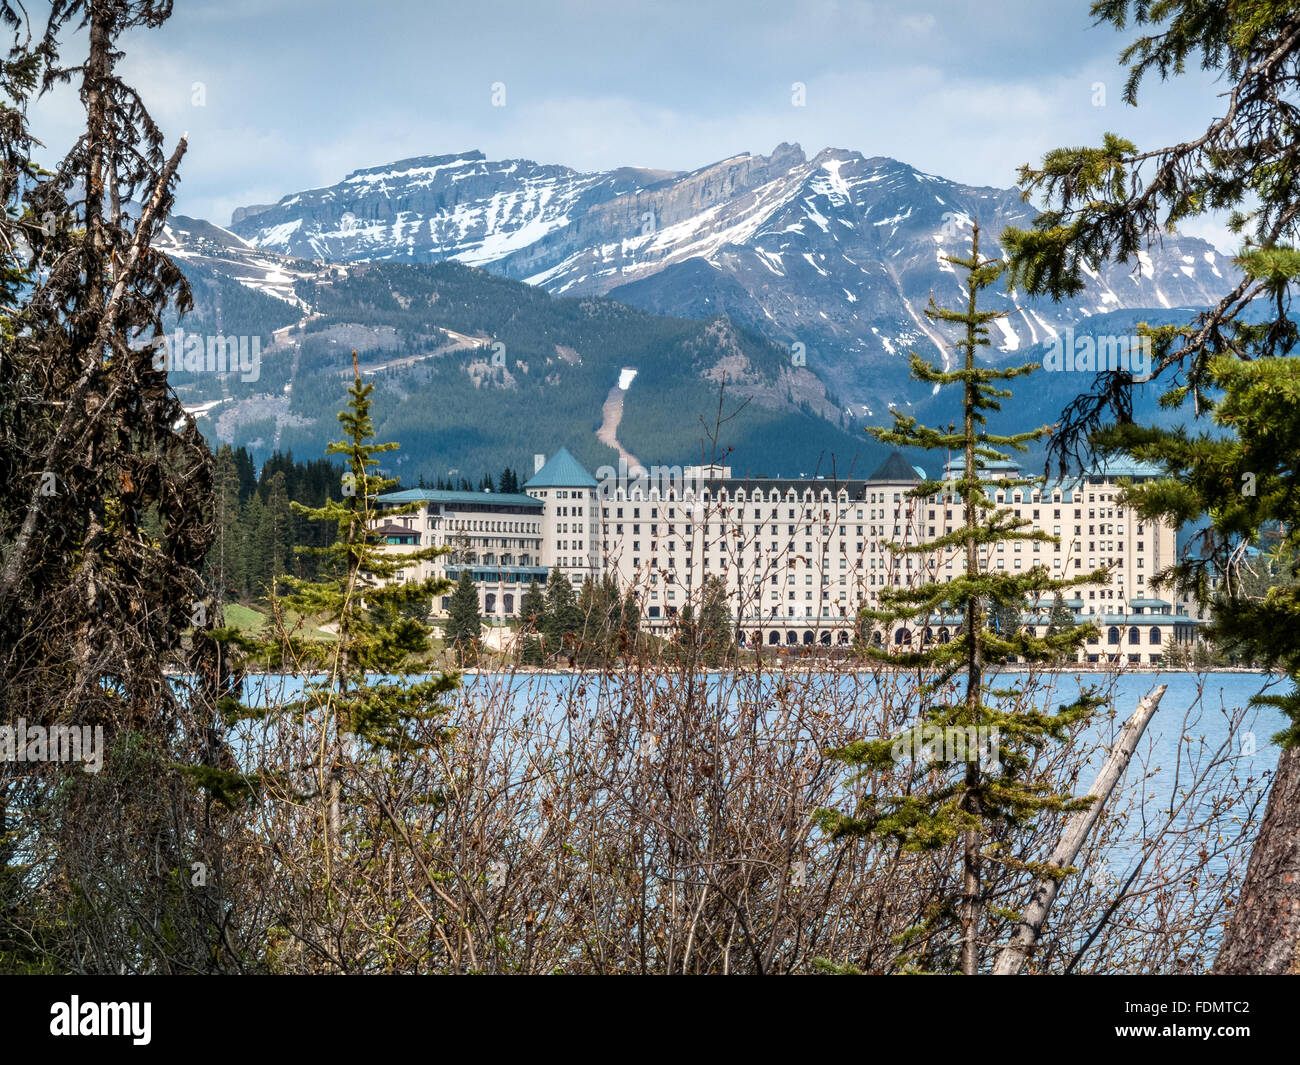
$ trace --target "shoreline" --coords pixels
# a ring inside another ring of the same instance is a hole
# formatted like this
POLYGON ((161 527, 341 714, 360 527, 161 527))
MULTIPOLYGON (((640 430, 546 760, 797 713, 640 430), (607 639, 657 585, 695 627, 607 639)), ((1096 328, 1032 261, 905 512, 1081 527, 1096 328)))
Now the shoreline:
MULTIPOLYGON (((1012 674, 1048 673, 1052 674, 1179 675, 1249 674, 1285 678, 1285 671, 1245 667, 1219 667, 1201 670, 1163 668, 1156 666, 1132 666, 1127 668, 1109 669, 1093 664, 1078 663, 1071 666, 1042 666, 1031 669, 1019 664, 996 669, 997 674, 1012 674)), ((519 665, 505 665, 495 668, 432 669, 422 672, 407 672, 393 676, 412 678, 428 677, 441 672, 458 673, 464 676, 491 676, 507 674, 548 676, 593 676, 631 672, 629 666, 554 668, 519 665)), ((905 667, 882 664, 862 665, 849 669, 820 665, 810 662, 763 661, 764 672, 869 673, 877 671, 894 674, 914 673, 917 667, 905 667)), ((715 667, 699 669, 694 672, 706 674, 743 673, 757 672, 757 662, 727 668, 715 667)), ((282 671, 247 671, 244 677, 292 677, 320 674, 282 671)), ((170 677, 188 676, 186 671, 167 669, 163 674, 170 677)))

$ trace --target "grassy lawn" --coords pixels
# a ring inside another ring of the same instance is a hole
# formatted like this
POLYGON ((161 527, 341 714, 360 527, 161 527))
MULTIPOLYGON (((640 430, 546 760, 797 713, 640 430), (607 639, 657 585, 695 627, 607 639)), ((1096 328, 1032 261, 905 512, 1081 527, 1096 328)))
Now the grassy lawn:
MULTIPOLYGON (((225 604, 223 608, 227 625, 236 628, 242 633, 250 635, 257 634, 263 630, 269 616, 267 612, 239 604, 225 604)), ((307 624, 304 628, 306 634, 309 638, 330 641, 338 638, 333 634, 307 624)), ((301 618, 290 611, 287 615, 287 621, 291 626, 296 624, 301 618)))

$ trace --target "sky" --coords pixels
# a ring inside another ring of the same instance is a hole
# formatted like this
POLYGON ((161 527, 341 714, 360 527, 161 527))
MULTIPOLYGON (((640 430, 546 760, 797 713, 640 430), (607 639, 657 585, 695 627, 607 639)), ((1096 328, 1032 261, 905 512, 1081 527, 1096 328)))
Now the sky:
MULTIPOLYGON (((1019 169, 1055 146, 1096 144, 1107 130, 1152 148, 1198 133, 1221 110, 1223 86, 1198 69, 1168 85, 1149 81, 1136 108, 1124 103, 1118 53, 1132 34, 1092 24, 1088 0, 894 0, 472 0, 179 0, 170 22, 126 37, 121 72, 140 92, 170 141, 189 133, 176 211, 227 225, 235 206, 274 202, 289 193, 335 183, 354 170, 413 156, 481 150, 490 158, 525 158, 586 171, 628 166, 688 171, 742 152, 768 154, 780 141, 799 142, 810 156, 826 146, 892 157, 930 173, 976 185, 1013 186, 1019 169)), ((62 90, 40 102, 32 115, 51 152, 66 150, 78 117, 75 91, 62 90)), ((1184 229, 1230 252, 1236 244, 1217 219, 1188 224, 1184 229)))

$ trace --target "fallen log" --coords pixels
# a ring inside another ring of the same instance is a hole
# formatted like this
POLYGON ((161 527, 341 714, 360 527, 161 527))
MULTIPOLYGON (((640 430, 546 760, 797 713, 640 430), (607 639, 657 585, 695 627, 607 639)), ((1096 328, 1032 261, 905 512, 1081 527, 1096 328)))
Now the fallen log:
MULTIPOLYGON (((1135 711, 1125 724, 1087 794, 1096 800, 1085 810, 1078 811, 1071 819, 1049 861, 1050 865, 1062 870, 1072 864, 1115 786, 1124 773, 1141 737, 1167 689, 1167 685, 1159 685, 1141 699, 1135 711)), ((1037 942, 1059 889, 1060 880, 1046 875, 1038 881, 1012 937, 1000 953, 993 968, 993 975, 1016 975, 1020 973, 1037 942)))

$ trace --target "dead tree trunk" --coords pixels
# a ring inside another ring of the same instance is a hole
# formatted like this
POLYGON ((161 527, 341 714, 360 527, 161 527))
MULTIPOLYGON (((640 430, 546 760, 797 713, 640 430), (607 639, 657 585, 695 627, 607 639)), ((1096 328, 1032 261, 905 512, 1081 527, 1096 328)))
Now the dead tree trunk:
MULTIPOLYGON (((1087 794, 1097 799, 1087 809, 1077 812, 1071 819, 1048 863, 1058 869, 1068 867, 1078 854, 1116 784, 1123 775, 1141 737, 1167 689, 1167 685, 1159 685, 1145 696, 1123 728, 1087 794)), ((1039 880, 1011 939, 996 960, 993 975, 1019 975, 1037 941, 1059 890, 1060 881, 1050 876, 1039 880)))
POLYGON ((1239 974, 1300 975, 1300 748, 1290 748, 1281 752, 1270 797, 1236 905, 1232 912, 1213 970, 1217 974, 1239 974))

